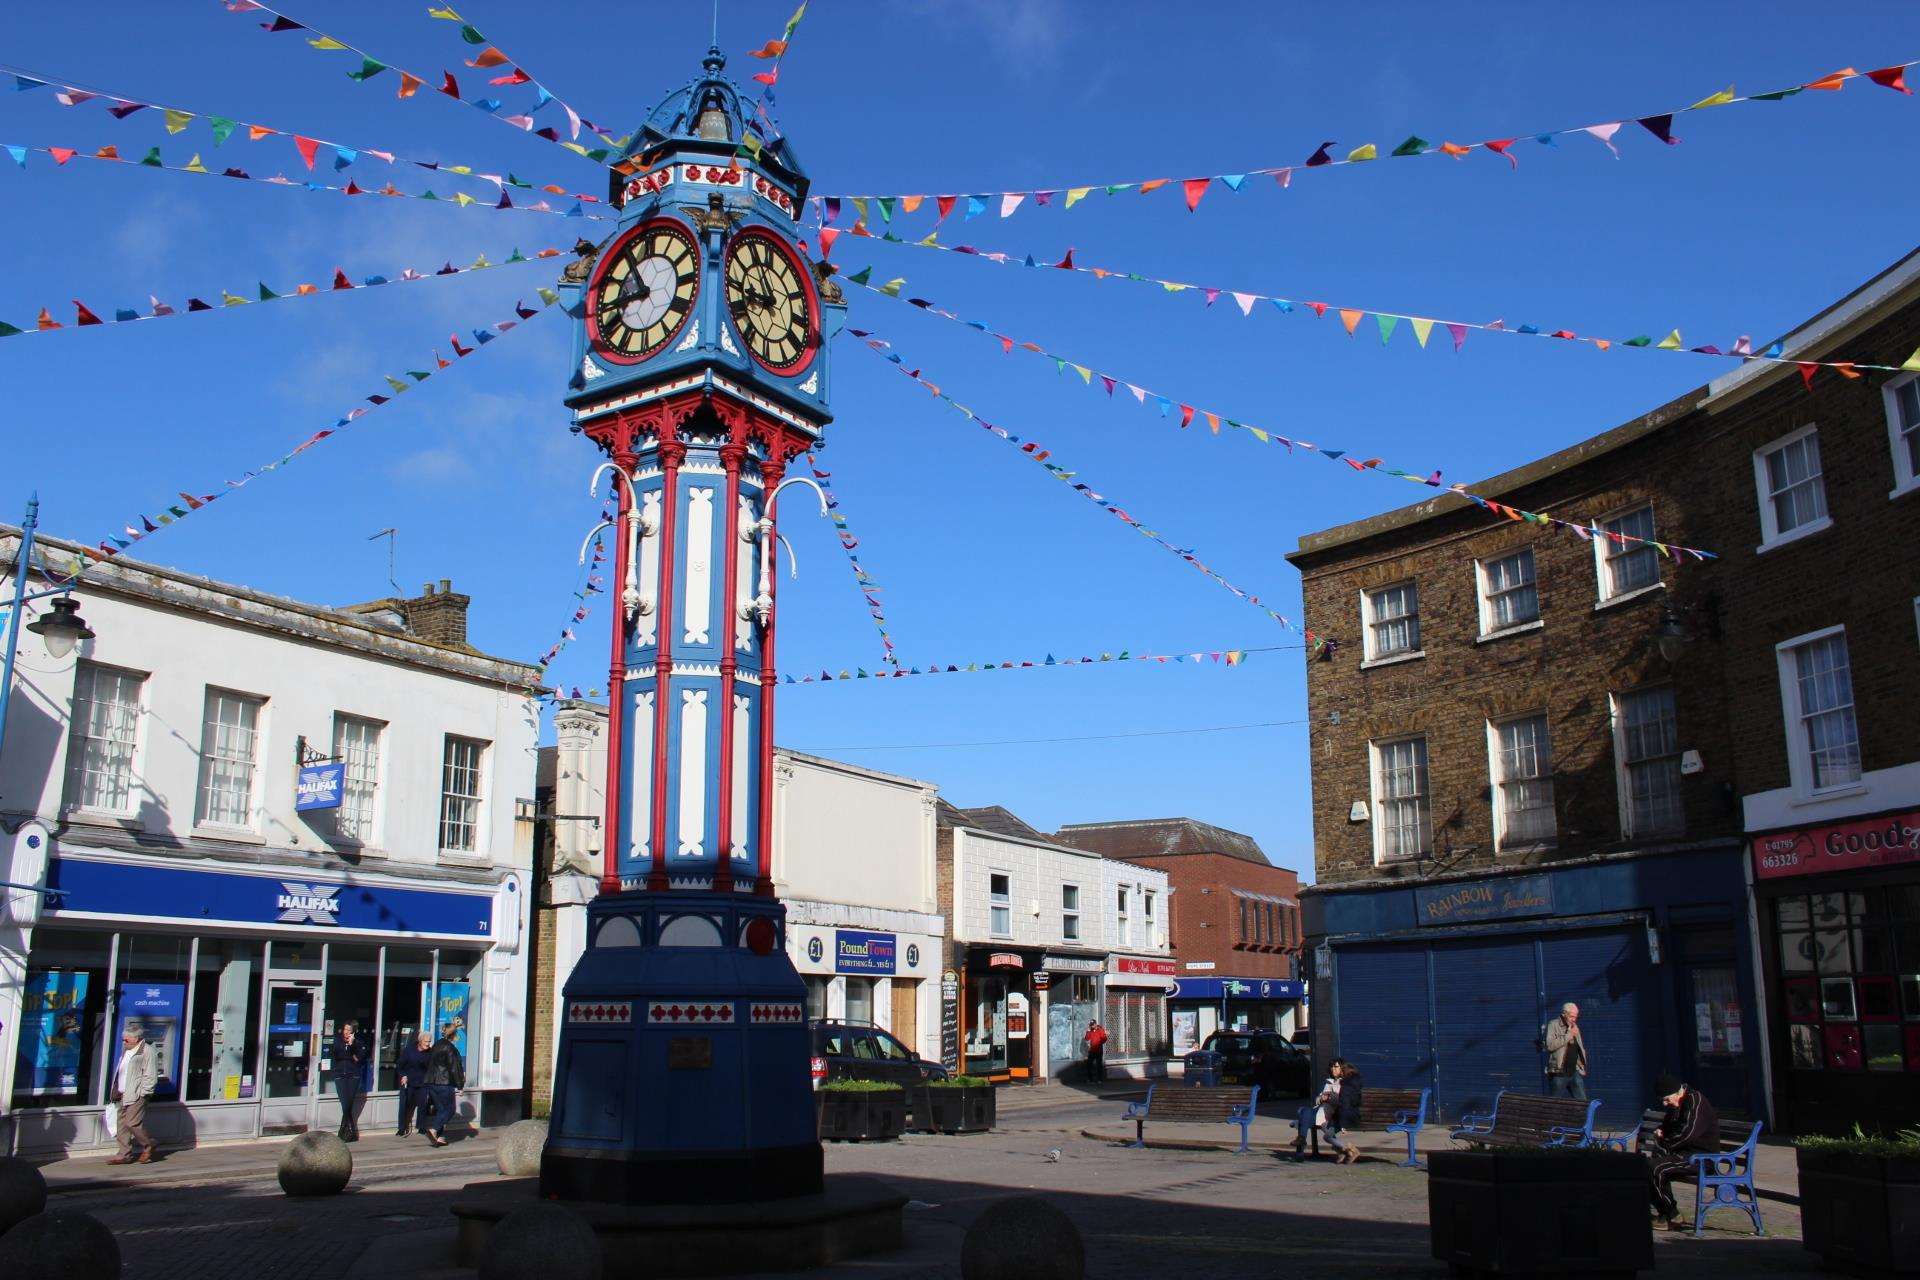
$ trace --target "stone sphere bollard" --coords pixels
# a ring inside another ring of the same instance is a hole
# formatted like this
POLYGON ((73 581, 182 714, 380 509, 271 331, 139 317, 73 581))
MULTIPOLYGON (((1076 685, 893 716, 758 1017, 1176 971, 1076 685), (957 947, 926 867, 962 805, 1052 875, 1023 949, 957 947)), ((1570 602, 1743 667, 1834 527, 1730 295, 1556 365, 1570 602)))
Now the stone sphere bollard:
POLYGON ((353 1160, 349 1147, 335 1135, 322 1132, 308 1132, 295 1138, 282 1154, 278 1166, 278 1180, 284 1193, 294 1196, 314 1196, 337 1194, 345 1188, 352 1174, 353 1160))
POLYGON ((1085 1248, 1079 1231, 1071 1219, 1051 1202, 1036 1196, 1019 1196, 998 1200, 981 1213, 965 1234, 961 1254, 962 1280, 1085 1280, 1085 1248))
POLYGON ((496 1150, 497 1166, 502 1175, 512 1177, 537 1176, 540 1172, 542 1153, 548 1137, 548 1121, 544 1119, 525 1119, 509 1125, 501 1135, 496 1150))
POLYGON ((591 1227, 577 1214, 557 1203, 536 1202, 509 1213, 492 1228, 478 1270, 479 1280, 550 1280, 554 1276, 565 1276, 570 1280, 602 1280, 603 1258, 600 1242, 591 1227))
POLYGON ((36 1167, 24 1160, 14 1157, 0 1157, 0 1236, 15 1225, 44 1211, 47 1200, 47 1192, 44 1178, 36 1167))
POLYGON ((83 1213, 57 1212, 37 1214, 15 1225, 0 1238, 0 1275, 12 1280, 117 1280, 121 1273, 121 1253, 112 1232, 94 1217, 83 1213))

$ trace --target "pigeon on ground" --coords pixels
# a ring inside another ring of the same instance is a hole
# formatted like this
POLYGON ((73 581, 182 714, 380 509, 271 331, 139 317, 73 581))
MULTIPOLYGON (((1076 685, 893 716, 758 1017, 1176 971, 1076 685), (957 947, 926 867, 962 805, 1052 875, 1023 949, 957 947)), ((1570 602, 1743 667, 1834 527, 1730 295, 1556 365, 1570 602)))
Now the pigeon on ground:
POLYGON ((1052 1163, 1057 1163, 1061 1158, 1062 1153, 1060 1148, 1054 1147, 1049 1149, 1043 1154, 1046 1161, 1052 1163))

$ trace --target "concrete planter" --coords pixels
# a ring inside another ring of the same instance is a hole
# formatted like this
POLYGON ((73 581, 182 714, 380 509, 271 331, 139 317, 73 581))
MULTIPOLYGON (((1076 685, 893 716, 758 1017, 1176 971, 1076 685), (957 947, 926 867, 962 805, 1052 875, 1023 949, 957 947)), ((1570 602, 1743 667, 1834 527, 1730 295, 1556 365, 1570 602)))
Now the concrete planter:
POLYGON ((1433 1257, 1466 1273, 1561 1275, 1608 1273, 1623 1275, 1654 1267, 1645 1161, 1630 1153, 1584 1150, 1552 1153, 1439 1151, 1430 1154, 1429 1213, 1433 1257))
POLYGON ((1900 1276, 1920 1275, 1920 1158, 1801 1149, 1796 1152, 1804 1248, 1830 1263, 1850 1269, 1900 1276))
POLYGON ((923 1114, 931 1131, 952 1134, 990 1131, 995 1124, 997 1111, 997 1093, 992 1085, 976 1087, 925 1087, 926 1104, 923 1114))
POLYGON ((907 1109, 905 1089, 895 1087, 878 1090, 841 1090, 822 1088, 815 1094, 819 1118, 819 1135, 822 1140, 853 1141, 896 1139, 904 1129, 907 1109))

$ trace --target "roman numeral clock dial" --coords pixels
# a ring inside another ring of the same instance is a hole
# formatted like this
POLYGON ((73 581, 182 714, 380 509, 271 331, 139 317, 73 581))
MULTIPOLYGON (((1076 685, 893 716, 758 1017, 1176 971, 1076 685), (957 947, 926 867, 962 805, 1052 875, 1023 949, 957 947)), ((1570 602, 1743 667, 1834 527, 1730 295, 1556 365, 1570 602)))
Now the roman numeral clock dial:
POLYGON ((757 229, 748 229, 737 236, 727 249, 725 263, 725 296, 730 315, 755 358, 771 372, 785 376, 797 374, 809 363, 818 344, 817 309, 811 278, 795 256, 775 237, 757 229))
POLYGON ((674 222, 653 222, 635 229, 604 258, 589 293, 590 337, 596 354, 616 364, 633 364, 653 356, 672 340, 690 315, 699 286, 699 256, 693 239, 674 222))

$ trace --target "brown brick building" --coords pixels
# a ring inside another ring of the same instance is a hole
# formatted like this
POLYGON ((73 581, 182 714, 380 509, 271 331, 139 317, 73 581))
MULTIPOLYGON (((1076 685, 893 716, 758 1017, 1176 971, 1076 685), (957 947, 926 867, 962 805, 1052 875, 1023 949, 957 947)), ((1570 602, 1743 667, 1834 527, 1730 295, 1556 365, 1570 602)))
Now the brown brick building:
POLYGON ((1793 878, 1749 847, 1756 832, 1822 827, 1798 843, 1823 844, 1834 821, 1872 820, 1837 839, 1884 843, 1886 829, 1920 829, 1920 666, 1915 633, 1920 577, 1920 391, 1911 374, 1820 369, 1806 386, 1793 358, 1901 366, 1920 342, 1920 254, 1860 288, 1782 341, 1787 361, 1752 361, 1634 421, 1473 487, 1483 499, 1576 522, 1591 534, 1492 512, 1457 493, 1303 538, 1290 559, 1302 572, 1308 624, 1333 642, 1309 668, 1317 884, 1303 894, 1318 1002, 1316 1053, 1354 1058, 1376 1084, 1432 1086, 1441 1115, 1481 1108, 1499 1088, 1540 1089, 1537 1029, 1567 999, 1580 1004, 1595 1063, 1588 1084, 1610 1121, 1638 1114, 1655 1071, 1674 1068, 1700 1084, 1722 1108, 1805 1128, 1837 1119, 1832 1098, 1920 1092, 1920 981, 1900 977, 1920 970, 1920 863, 1869 850, 1857 899, 1820 880, 1786 884, 1778 919, 1774 888, 1793 878), (1673 546, 1715 551, 1702 563, 1673 546))
POLYGON ((1291 1032, 1305 1026, 1305 990, 1298 967, 1301 939, 1297 873, 1272 864, 1253 838, 1187 817, 1067 825, 1051 838, 1125 862, 1164 871, 1171 889, 1170 939, 1178 969, 1177 988, 1169 1005, 1175 1056, 1203 1042, 1208 1032, 1226 1026, 1291 1032))

